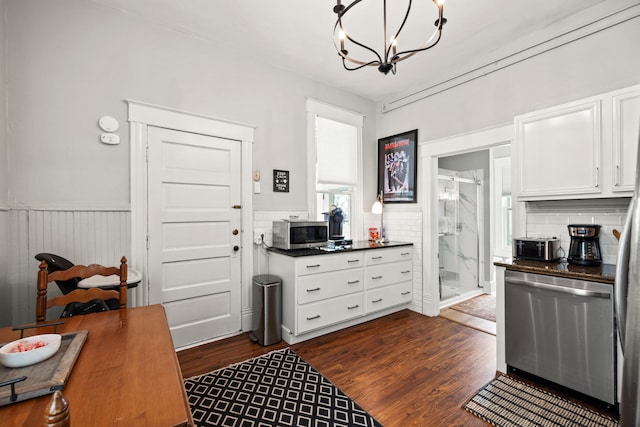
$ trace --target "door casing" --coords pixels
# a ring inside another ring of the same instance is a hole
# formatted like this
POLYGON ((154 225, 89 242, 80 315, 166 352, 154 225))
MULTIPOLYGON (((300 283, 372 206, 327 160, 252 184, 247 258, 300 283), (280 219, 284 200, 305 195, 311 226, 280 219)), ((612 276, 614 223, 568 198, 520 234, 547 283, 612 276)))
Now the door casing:
POLYGON ((143 279, 135 291, 137 305, 149 305, 147 238, 147 136, 148 126, 153 126, 241 141, 242 165, 241 177, 242 221, 241 257, 243 261, 241 282, 242 286, 242 331, 251 330, 252 321, 251 292, 251 279, 253 275, 252 249, 253 239, 253 214, 251 184, 252 147, 256 126, 206 116, 199 114, 132 100, 125 100, 128 106, 128 120, 130 124, 130 150, 131 228, 131 258, 129 265, 142 273, 143 279))

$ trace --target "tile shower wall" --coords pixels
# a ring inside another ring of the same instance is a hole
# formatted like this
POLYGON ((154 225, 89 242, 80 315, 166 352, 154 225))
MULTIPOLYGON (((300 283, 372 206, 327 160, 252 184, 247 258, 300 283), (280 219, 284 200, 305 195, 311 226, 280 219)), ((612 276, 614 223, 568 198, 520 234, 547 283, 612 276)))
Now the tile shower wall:
POLYGON ((613 233, 614 228, 621 233, 626 215, 626 208, 621 206, 617 208, 610 208, 605 211, 596 211, 589 212, 585 209, 556 209, 547 212, 543 209, 527 210, 526 223, 527 237, 558 237, 561 242, 561 247, 564 251, 563 259, 567 257, 570 241, 567 225, 572 224, 597 224, 602 226, 599 234, 600 240, 600 246, 603 262, 607 264, 615 264, 618 250, 618 242, 613 233))

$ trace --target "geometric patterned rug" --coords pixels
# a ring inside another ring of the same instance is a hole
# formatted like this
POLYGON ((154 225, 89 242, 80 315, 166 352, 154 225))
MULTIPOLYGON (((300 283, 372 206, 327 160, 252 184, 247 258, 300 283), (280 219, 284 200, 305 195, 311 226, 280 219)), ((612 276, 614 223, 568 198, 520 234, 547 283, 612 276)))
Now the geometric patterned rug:
POLYGON ((369 426, 382 427, 382 425, 339 389, 290 349, 286 348, 209 373, 185 380, 185 387, 196 426, 255 427, 291 426, 302 427, 352 427, 369 426))
POLYGON ((548 392, 529 385, 506 375, 501 375, 482 388, 463 408, 494 426, 507 427, 525 427, 534 426, 555 427, 618 426, 618 421, 548 392))

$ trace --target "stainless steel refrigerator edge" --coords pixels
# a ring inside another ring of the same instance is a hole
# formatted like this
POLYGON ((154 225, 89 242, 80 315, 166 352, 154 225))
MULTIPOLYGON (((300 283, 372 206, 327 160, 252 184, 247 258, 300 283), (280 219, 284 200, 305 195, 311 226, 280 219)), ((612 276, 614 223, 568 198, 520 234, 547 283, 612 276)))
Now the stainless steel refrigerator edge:
POLYGON ((620 405, 620 425, 623 427, 640 426, 640 297, 640 204, 638 200, 640 189, 640 149, 639 149, 636 170, 635 188, 620 241, 620 245, 617 262, 615 286, 616 317, 620 342, 624 356, 620 405))

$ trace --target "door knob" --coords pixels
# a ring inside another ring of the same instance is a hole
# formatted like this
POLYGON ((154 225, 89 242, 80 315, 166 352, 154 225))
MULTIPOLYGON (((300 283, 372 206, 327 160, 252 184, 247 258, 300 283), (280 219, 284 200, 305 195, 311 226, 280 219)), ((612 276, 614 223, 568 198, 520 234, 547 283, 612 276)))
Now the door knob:
POLYGON ((237 235, 239 233, 238 229, 233 229, 232 233, 233 235, 237 235))
POLYGON ((239 250, 239 246, 235 245, 233 248, 233 251, 236 252, 239 250))

